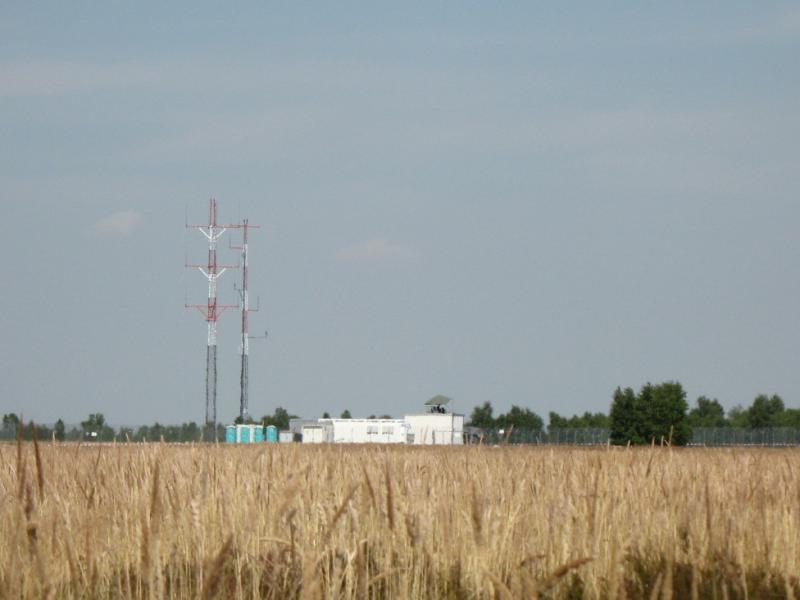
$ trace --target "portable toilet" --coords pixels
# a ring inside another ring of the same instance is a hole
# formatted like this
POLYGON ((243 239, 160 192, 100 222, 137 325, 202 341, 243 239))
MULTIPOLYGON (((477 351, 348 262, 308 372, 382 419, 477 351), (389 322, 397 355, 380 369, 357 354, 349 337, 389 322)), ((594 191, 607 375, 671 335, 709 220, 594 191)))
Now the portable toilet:
POLYGON ((278 442, 278 428, 274 425, 269 425, 266 429, 266 441, 270 443, 274 443, 278 442))
POLYGON ((264 430, 263 426, 259 425, 252 425, 253 431, 253 442, 264 442, 264 430))
POLYGON ((236 425, 229 425, 231 426, 226 426, 225 431, 225 443, 236 443, 236 425))
POLYGON ((249 425, 238 425, 239 435, 239 443, 250 443, 251 439, 250 440, 251 428, 249 425))

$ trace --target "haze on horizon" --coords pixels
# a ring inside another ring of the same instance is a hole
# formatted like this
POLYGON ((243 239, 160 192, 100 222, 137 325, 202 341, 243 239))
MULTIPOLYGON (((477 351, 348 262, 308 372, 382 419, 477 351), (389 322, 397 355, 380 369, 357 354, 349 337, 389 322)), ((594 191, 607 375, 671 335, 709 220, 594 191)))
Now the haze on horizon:
MULTIPOLYGON (((614 388, 673 379, 685 385, 690 403, 702 393, 729 407, 750 402, 757 393, 779 393, 790 407, 800 407, 798 296, 800 157, 800 10, 790 1, 580 5, 445 3, 240 4, 237 9, 197 2, 162 4, 13 3, 0 15, 0 180, 4 250, 0 324, 0 409, 44 422, 80 420, 101 411, 112 425, 203 420, 206 323, 183 303, 205 301, 205 282, 198 273, 184 270, 184 258, 204 260, 203 238, 183 223, 204 220, 209 196, 217 197, 224 221, 246 217, 263 227, 251 237, 251 294, 261 299, 250 330, 271 334, 251 345, 251 414, 260 417, 280 405, 303 417, 350 410, 354 415, 414 413, 433 394, 447 394, 462 413, 489 399, 499 412, 520 404, 542 415, 607 411, 614 388)), ((228 313, 220 320, 218 417, 230 421, 238 410, 237 317, 228 313)), ((221 301, 234 302, 235 271, 220 279, 221 301)), ((223 239, 221 257, 236 260, 223 239)))

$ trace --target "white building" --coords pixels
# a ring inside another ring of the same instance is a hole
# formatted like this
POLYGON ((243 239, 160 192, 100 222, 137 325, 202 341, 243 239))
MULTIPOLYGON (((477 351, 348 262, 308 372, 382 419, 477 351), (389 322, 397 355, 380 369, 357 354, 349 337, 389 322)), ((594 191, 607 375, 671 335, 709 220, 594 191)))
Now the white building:
POLYGON ((426 413, 414 415, 406 415, 403 420, 410 425, 414 435, 414 444, 438 445, 458 445, 463 444, 464 426, 464 415, 452 413, 426 413))
POLYGON ((329 441, 335 443, 410 443, 409 437, 412 433, 411 428, 403 419, 326 419, 321 421, 329 427, 330 434, 329 441))
POLYGON ((326 428, 322 425, 318 424, 314 425, 306 424, 302 428, 302 441, 305 443, 322 443, 328 441, 326 428))
POLYGON ((464 416, 460 414, 432 412, 418 415, 408 415, 401 419, 319 419, 315 421, 297 420, 291 424, 293 429, 299 429, 302 433, 302 442, 307 443, 359 443, 444 445, 463 444, 463 436, 464 416))

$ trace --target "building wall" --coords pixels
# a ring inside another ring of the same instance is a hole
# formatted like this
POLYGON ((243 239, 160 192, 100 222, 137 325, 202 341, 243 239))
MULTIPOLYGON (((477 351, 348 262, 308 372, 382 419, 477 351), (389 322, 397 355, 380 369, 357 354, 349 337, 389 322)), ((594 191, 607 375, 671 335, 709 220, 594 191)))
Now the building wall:
POLYGON ((402 419, 321 419, 320 423, 328 429, 328 442, 340 443, 407 443, 408 435, 411 431, 409 425, 402 419))
POLYGON ((326 428, 320 425, 305 425, 302 430, 302 439, 303 443, 323 443, 327 441, 326 428))
POLYGON ((421 445, 463 445, 464 415, 449 413, 425 413, 416 415, 407 415, 402 419, 326 419, 306 420, 298 419, 290 421, 290 429, 302 434, 302 441, 306 443, 394 443, 399 444, 411 443, 421 445))
POLYGON ((415 415, 406 415, 404 420, 411 426, 414 434, 414 444, 439 445, 463 445, 464 416, 452 413, 426 413, 415 415))

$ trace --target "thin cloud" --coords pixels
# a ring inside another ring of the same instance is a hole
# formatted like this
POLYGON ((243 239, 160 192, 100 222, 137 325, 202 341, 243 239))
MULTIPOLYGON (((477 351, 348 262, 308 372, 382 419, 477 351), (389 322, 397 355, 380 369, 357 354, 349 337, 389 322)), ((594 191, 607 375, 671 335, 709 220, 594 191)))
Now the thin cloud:
POLYGON ((337 253, 337 259, 343 262, 378 262, 408 260, 417 257, 418 253, 413 249, 407 246, 393 242, 385 238, 373 238, 342 249, 337 253))
POLYGON ((139 226, 143 219, 141 214, 133 210, 117 212, 99 220, 95 223, 95 231, 101 235, 116 236, 127 236, 131 234, 135 228, 139 226))

